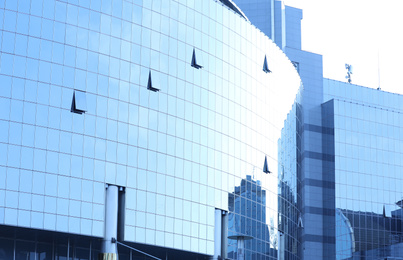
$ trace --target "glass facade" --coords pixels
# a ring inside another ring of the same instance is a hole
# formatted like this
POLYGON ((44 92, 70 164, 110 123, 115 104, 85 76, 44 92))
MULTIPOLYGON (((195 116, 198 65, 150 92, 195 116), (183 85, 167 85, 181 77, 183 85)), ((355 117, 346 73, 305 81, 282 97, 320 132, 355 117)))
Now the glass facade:
POLYGON ((403 254, 402 231, 402 196, 400 190, 403 178, 399 174, 402 166, 401 159, 401 128, 402 96, 322 78, 322 56, 301 50, 301 10, 283 5, 283 1, 267 0, 234 0, 242 9, 250 20, 281 47, 296 67, 304 86, 297 101, 286 120, 279 144, 279 196, 278 201, 279 259, 292 259, 297 256, 306 259, 400 259, 403 254), (288 169, 280 170, 284 165, 288 165, 288 169))
POLYGON ((329 167, 328 163, 323 164, 321 158, 327 148, 322 145, 327 136, 322 137, 322 133, 329 130, 321 126, 327 122, 322 122, 323 85, 322 64, 322 56, 301 50, 301 28, 302 10, 284 5, 284 1, 270 0, 234 0, 243 10, 248 18, 261 30, 267 34, 284 51, 295 67, 301 78, 304 87, 300 89, 300 95, 290 113, 284 125, 284 130, 279 141, 279 160, 281 165, 288 165, 288 167, 279 171, 279 203, 278 207, 279 215, 280 246, 279 259, 330 259, 334 254, 334 236, 327 227, 327 219, 328 209, 323 210, 334 195, 331 182, 323 173, 324 167, 329 167))
POLYGON ((324 98, 332 100, 332 113, 328 114, 334 124, 335 206, 337 212, 335 224, 336 236, 336 259, 396 259, 402 256, 403 241, 402 218, 402 193, 401 189, 403 182, 400 172, 403 166, 401 159, 403 139, 401 133, 403 129, 401 125, 402 119, 402 96, 377 90, 355 86, 345 83, 329 80, 324 80, 324 98))
MULTIPOLYGON (((84 260, 94 260, 98 259, 99 247, 100 242, 97 240, 88 238, 86 239, 71 239, 61 236, 57 237, 47 232, 42 233, 38 238, 33 237, 26 231, 19 229, 20 235, 15 238, 10 238, 6 236, 10 235, 7 230, 4 235, 3 231, 0 240, 0 259, 32 260, 46 260, 50 259, 65 260, 71 259, 84 260), (28 238, 23 236, 28 234, 28 238)), ((120 259, 130 259, 130 253, 125 250, 122 250, 120 259)))
POLYGON ((288 115, 283 128, 281 137, 278 142, 279 144, 279 155, 278 195, 278 221, 279 235, 278 239, 279 247, 279 259, 301 259, 302 250, 301 241, 301 237, 303 229, 302 214, 301 207, 302 203, 301 192, 301 141, 300 130, 302 125, 301 121, 303 117, 300 103, 300 99, 296 101, 288 115))
MULTIPOLYGON (((245 243, 245 258, 277 259, 278 223, 277 175, 284 170, 296 174, 294 165, 279 159, 279 139, 286 135, 294 139, 289 145, 296 145, 295 134, 283 126, 301 83, 298 74, 285 54, 270 40, 240 15, 220 2, 212 1, 70 0, 0 0, 0 38, 0 225, 52 231, 98 238, 103 237, 105 214, 105 183, 124 188, 125 204, 120 210, 124 217, 120 223, 123 242, 214 256, 215 208, 229 213, 228 235, 251 237, 245 243), (269 174, 261 170, 266 157, 269 174), (263 71, 265 56, 270 73, 263 71)), ((238 259, 237 243, 229 240, 228 257, 238 259)), ((19 250, 15 244, 13 250, 38 254, 39 249, 19 250)), ((294 178, 289 184, 294 192, 297 184, 294 178)), ((91 259, 84 254, 77 259, 91 259)), ((5 247, 4 252, 10 252, 10 247, 5 247)))

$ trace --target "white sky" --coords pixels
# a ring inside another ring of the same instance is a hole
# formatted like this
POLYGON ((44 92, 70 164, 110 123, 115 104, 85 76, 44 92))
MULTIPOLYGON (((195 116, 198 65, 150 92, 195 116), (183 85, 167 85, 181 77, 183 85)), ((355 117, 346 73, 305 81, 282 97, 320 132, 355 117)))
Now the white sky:
POLYGON ((302 32, 302 49, 323 55, 323 69, 324 77, 346 82, 346 72, 345 63, 353 65, 352 83, 373 88, 378 88, 378 51, 379 55, 380 81, 381 89, 385 91, 403 94, 403 0, 285 0, 284 4, 303 9, 302 32))

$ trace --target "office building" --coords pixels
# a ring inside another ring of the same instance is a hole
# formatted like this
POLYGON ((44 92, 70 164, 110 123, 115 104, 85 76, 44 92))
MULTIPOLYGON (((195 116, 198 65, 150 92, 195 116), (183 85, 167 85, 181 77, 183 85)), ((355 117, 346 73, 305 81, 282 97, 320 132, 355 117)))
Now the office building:
POLYGON ((328 234, 335 237, 336 251, 336 259, 399 259, 402 255, 402 220, 401 207, 403 178, 400 173, 403 166, 402 159, 402 106, 403 96, 353 85, 346 83, 324 79, 324 103, 322 107, 326 123, 325 127, 329 127, 334 130, 325 134, 327 153, 335 160, 327 162, 328 167, 323 175, 333 178, 327 180, 336 195, 329 199, 329 206, 334 204, 334 209, 329 208, 328 234), (335 216, 335 219, 329 218, 335 216))
MULTIPOLYGON (((285 171, 279 173, 279 201, 284 200, 279 205, 279 216, 288 215, 287 220, 294 220, 291 224, 286 222, 279 225, 279 230, 285 232, 293 232, 299 239, 303 249, 297 255, 304 259, 402 259, 402 220, 401 209, 402 203, 401 186, 403 178, 399 173, 402 166, 401 143, 401 130, 402 96, 338 81, 322 78, 322 56, 301 50, 301 10, 283 5, 280 1, 263 0, 259 1, 251 1, 235 0, 251 21, 274 40, 284 51, 299 71, 304 87, 301 93, 301 102, 296 105, 295 117, 288 119, 286 125, 295 128, 297 145, 296 160, 290 161, 297 167, 297 184, 294 189, 287 186, 295 176, 285 171), (295 212, 289 210, 288 204, 295 204, 302 213, 301 222, 295 212), (288 190, 295 193, 294 197, 289 196, 288 190), (283 181, 288 176, 289 180, 283 181)), ((279 255, 297 251, 291 240, 280 249, 279 255)), ((288 146, 284 145, 280 152, 284 152, 288 146)), ((286 142, 288 138, 282 138, 282 142, 286 142)), ((286 254, 283 259, 290 259, 286 254)))
POLYGON ((280 142, 282 148, 278 152, 284 154, 281 161, 283 165, 288 165, 288 169, 296 169, 292 171, 283 170, 279 171, 279 219, 284 219, 288 221, 282 221, 283 233, 289 232, 288 236, 298 240, 286 240, 283 244, 280 258, 287 259, 327 259, 327 253, 334 249, 334 244, 328 242, 326 235, 323 231, 324 219, 321 211, 316 210, 319 205, 323 205, 322 196, 322 191, 318 193, 318 188, 317 184, 322 182, 322 170, 317 165, 316 159, 310 156, 314 153, 322 153, 322 137, 315 134, 316 126, 322 126, 320 105, 322 101, 323 89, 322 56, 317 54, 301 50, 301 28, 302 10, 284 5, 283 1, 267 0, 248 1, 244 0, 234 0, 240 8, 244 11, 245 15, 273 40, 286 54, 292 62, 300 75, 303 85, 300 102, 295 103, 290 112, 290 116, 285 123, 285 127, 296 133, 294 137, 285 136, 280 142))
MULTIPOLYGON (((118 250, 120 259, 143 259, 147 256, 130 248, 164 259, 201 259, 225 257, 232 259, 277 259, 280 243, 299 246, 291 232, 278 231, 278 210, 277 183, 278 169, 297 177, 297 171, 286 153, 279 153, 281 145, 287 145, 287 151, 296 151, 295 130, 290 122, 298 115, 288 111, 300 102, 301 80, 293 65, 281 49, 248 21, 247 16, 231 1, 197 1, 155 0, 151 1, 113 0, 96 1, 68 0, 1 0, 0 5, 1 29, 0 75, 0 259, 80 259, 115 258, 118 250)), ((290 204, 297 216, 288 221, 285 213, 280 223, 299 223, 298 207, 290 204)), ((296 188, 294 178, 290 188, 296 188)))
POLYGON ((403 96, 322 78, 322 56, 301 50, 301 10, 286 6, 280 1, 174 1, 157 0, 149 1, 102 1, 0 0, 0 83, 0 259, 97 259, 98 255, 123 259, 147 259, 147 254, 167 259, 401 259, 403 249, 402 226, 402 126, 403 96))

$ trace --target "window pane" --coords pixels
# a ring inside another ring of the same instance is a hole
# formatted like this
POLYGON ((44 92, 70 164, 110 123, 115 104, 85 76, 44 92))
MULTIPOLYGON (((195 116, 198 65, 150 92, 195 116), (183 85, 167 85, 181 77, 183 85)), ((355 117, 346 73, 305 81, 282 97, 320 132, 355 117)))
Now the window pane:
POLYGON ((37 247, 37 260, 41 260, 52 259, 52 245, 48 244, 39 244, 38 242, 37 247))
MULTIPOLYGON (((15 259, 18 260, 35 260, 35 244, 32 242, 27 242, 17 241, 16 244, 16 250, 15 259)), ((8 258, 11 259, 13 258, 8 258)))
POLYGON ((86 93, 81 91, 77 91, 77 89, 74 93, 75 97, 75 109, 83 112, 87 111, 86 97, 86 93))

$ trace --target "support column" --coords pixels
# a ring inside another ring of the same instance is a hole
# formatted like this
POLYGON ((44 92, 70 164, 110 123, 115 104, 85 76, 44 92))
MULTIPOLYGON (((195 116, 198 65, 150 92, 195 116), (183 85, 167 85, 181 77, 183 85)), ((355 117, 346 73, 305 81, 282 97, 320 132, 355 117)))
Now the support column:
POLYGON ((227 232, 228 226, 228 219, 227 212, 223 210, 219 209, 215 209, 215 214, 214 235, 214 255, 209 258, 211 260, 225 259, 227 257, 228 235, 228 230, 227 232))
POLYGON ((227 257, 228 239, 228 212, 224 211, 222 211, 222 222, 221 231, 222 229, 221 236, 221 255, 222 259, 226 259, 227 257))
POLYGON ((215 217, 214 236, 214 258, 212 259, 219 259, 220 256, 221 258, 221 249, 222 243, 221 239, 222 239, 221 235, 222 227, 222 211, 219 209, 215 209, 215 217))
POLYGON ((237 243, 237 248, 238 252, 237 257, 238 255, 238 260, 244 260, 245 258, 245 241, 244 237, 240 236, 239 238, 238 236, 237 243))
POLYGON ((117 240, 118 216, 118 196, 119 190, 118 186, 112 185, 108 185, 106 189, 105 217, 104 234, 104 239, 103 239, 101 252, 99 255, 99 260, 116 260, 118 259, 116 238, 117 240))

